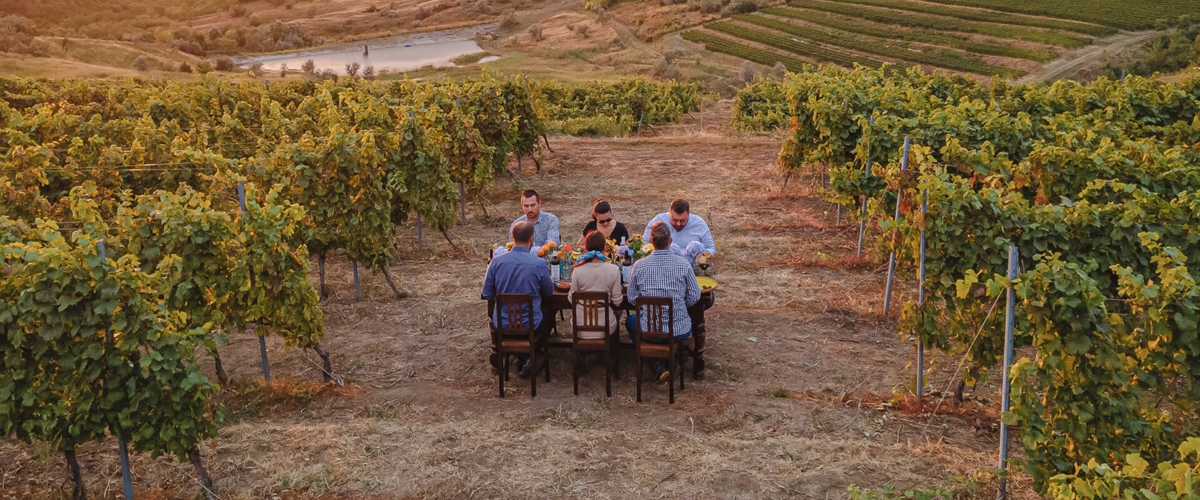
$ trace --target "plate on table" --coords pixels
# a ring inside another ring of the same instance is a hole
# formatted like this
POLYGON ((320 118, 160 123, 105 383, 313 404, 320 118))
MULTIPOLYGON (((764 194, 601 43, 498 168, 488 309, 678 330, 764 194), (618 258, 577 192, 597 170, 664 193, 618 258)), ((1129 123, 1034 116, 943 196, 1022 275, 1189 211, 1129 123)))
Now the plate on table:
POLYGON ((718 284, 714 278, 708 277, 697 277, 697 282, 700 287, 703 291, 708 291, 713 290, 717 288, 718 284))
POLYGON ((568 281, 560 281, 555 285, 558 289, 563 290, 569 290, 570 288, 570 282, 568 281))

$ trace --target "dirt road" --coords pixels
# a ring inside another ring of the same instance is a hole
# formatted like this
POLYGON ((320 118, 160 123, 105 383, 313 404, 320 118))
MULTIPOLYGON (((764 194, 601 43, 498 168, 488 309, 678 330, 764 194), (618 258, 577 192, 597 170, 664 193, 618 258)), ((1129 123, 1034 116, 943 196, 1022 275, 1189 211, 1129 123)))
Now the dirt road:
POLYGON ((1099 40, 1094 44, 1083 48, 1068 52, 1061 58, 1047 63, 1038 70, 1018 79, 1017 83, 1047 82, 1070 76, 1090 63, 1094 62, 1114 52, 1136 46, 1164 33, 1156 31, 1143 31, 1139 32, 1123 32, 1104 39, 1099 40))

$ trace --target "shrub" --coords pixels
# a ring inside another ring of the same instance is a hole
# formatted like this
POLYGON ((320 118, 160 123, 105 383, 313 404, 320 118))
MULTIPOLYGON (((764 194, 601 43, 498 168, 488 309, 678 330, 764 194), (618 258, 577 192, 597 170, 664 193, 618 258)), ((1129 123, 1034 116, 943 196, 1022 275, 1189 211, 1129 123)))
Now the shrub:
POLYGON ((312 59, 308 59, 302 64, 301 68, 302 74, 306 77, 311 77, 315 74, 316 70, 314 61, 312 59))
POLYGON ((590 25, 581 23, 575 27, 575 32, 581 36, 587 38, 590 25))
POLYGON ((362 78, 369 80, 374 80, 377 75, 374 65, 367 65, 362 71, 362 78))
POLYGON ((202 75, 207 74, 213 71, 213 66, 208 60, 203 60, 198 62, 194 69, 194 72, 202 75))
POLYGON ((652 75, 658 78, 670 80, 678 80, 682 78, 681 72, 679 67, 676 63, 668 61, 665 57, 656 62, 653 68, 652 75))
MULTIPOLYGON (((502 19, 499 26, 501 30, 507 31, 511 31, 516 29, 520 26, 520 22, 516 18, 515 14, 509 11, 502 19)), ((480 3, 486 4, 486 1, 481 1, 480 3)))
POLYGON ((346 73, 352 80, 357 77, 361 68, 361 64, 357 62, 353 62, 345 65, 345 69, 346 73))
POLYGON ((16 14, 11 14, 0 18, 0 32, 23 33, 29 31, 29 23, 27 18, 16 14))
POLYGON ((254 76, 258 77, 262 77, 264 74, 263 63, 257 62, 250 67, 250 71, 254 76))
POLYGON ((136 70, 141 71, 148 71, 149 67, 147 59, 144 55, 139 55, 136 59, 133 65, 136 70))
POLYGON ((542 30, 539 24, 533 24, 528 28, 528 32, 531 37, 535 42, 543 40, 543 35, 542 30))
POLYGON ((240 4, 236 4, 231 6, 229 10, 231 14, 235 17, 242 17, 246 15, 247 11, 246 7, 240 4))
POLYGON ((736 4, 732 9, 733 14, 746 14, 758 11, 758 5, 752 1, 746 0, 736 4))
POLYGON ((192 67, 186 62, 182 62, 179 67, 179 71, 185 73, 192 73, 192 67))
POLYGON ((254 27, 258 27, 262 24, 262 20, 258 13, 251 13, 248 18, 248 22, 250 26, 254 27))
POLYGON ((739 74, 740 79, 744 82, 752 82, 757 72, 757 65, 750 61, 743 61, 739 74))
POLYGON ((288 65, 286 63, 282 63, 281 62, 279 75, 281 79, 286 78, 288 69, 288 65))
POLYGON ((226 57, 222 57, 215 60, 215 70, 225 72, 230 72, 234 70, 234 63, 230 58, 226 57))

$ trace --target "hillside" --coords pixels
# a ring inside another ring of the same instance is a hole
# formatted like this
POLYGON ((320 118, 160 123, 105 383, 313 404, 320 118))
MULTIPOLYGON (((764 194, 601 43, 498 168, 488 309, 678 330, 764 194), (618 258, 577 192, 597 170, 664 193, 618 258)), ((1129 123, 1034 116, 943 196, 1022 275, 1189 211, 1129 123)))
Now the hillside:
MULTIPOLYGON (((0 1, 0 74, 27 76, 131 76, 143 71, 158 75, 232 69, 223 59, 244 55, 319 48, 346 42, 370 43, 384 37, 473 38, 497 70, 561 79, 608 79, 622 76, 647 75, 717 82, 736 76, 743 61, 798 70, 806 64, 919 66, 927 70, 941 69, 977 77, 1037 78, 1041 74, 1072 75, 1046 69, 1048 62, 1092 73, 1093 53, 1124 54, 1133 42, 1117 32, 1165 26, 1185 14, 1200 14, 1200 3, 1177 0, 1148 3, 1133 8, 1116 1, 999 2, 992 0, 762 0, 665 0, 622 2, 594 0, 586 4, 554 0, 288 0, 168 2, 163 0, 52 0, 48 2, 0 1)), ((461 74, 455 68, 422 70, 406 69, 411 77, 461 74)), ((470 67, 482 56, 460 60, 459 64, 470 67)))

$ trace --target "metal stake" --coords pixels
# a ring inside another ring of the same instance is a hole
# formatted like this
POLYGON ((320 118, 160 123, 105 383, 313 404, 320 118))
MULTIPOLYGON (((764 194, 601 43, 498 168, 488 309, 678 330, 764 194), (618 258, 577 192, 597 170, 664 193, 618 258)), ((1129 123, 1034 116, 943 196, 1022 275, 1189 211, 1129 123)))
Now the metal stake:
MULTIPOLYGON (((884 315, 887 316, 890 308, 890 303, 893 280, 895 272, 896 256, 894 248, 889 257, 888 272, 885 292, 884 315)), ((905 139, 900 172, 907 170, 908 157, 910 146, 910 138, 906 136, 905 139)), ((897 200, 894 221, 899 221, 901 215, 900 208, 902 197, 902 187, 898 187, 897 192, 897 200)))
MULTIPOLYGON (((919 273, 918 306, 920 308, 924 305, 925 297, 925 290, 924 283, 926 275, 925 257, 926 257, 926 228, 927 201, 928 195, 927 191, 923 191, 923 200, 921 208, 922 220, 922 226, 920 231, 919 250, 919 273)), ((923 375, 924 355, 924 349, 923 342, 918 334, 917 343, 917 361, 916 394, 918 407, 922 409, 924 379, 923 375)))
MULTIPOLYGON (((861 257, 864 243, 865 229, 867 218, 867 203, 866 194, 860 195, 861 206, 860 225, 856 256, 861 257)), ((867 152, 867 156, 865 170, 865 179, 869 179, 871 172, 871 143, 868 141, 867 152)), ((875 116, 870 116, 870 124, 874 126, 875 116)))
MULTIPOLYGON (((126 500, 133 500, 133 490, 131 478, 131 472, 127 446, 123 439, 118 436, 118 446, 123 488, 126 500)), ((103 260, 107 260, 104 240, 98 240, 96 244, 99 256, 103 260)), ((113 344, 115 340, 111 329, 106 329, 105 335, 108 344, 113 344)))
POLYGON ((419 249, 423 249, 423 223, 421 214, 418 211, 417 216, 417 223, 418 241, 418 245, 419 249))
MULTIPOLYGON (((1009 249, 1009 259, 1007 275, 1010 282, 1006 292, 1007 300, 1005 327, 1005 340, 1002 376, 1003 376, 1002 389, 1001 415, 1010 410, 1010 388, 1011 384, 1009 369, 1012 362, 1014 343, 1015 305, 1016 300, 1014 287, 1011 282, 1016 279, 1018 252, 1016 245, 1012 245, 1009 249)), ((1000 425, 1000 434, 999 467, 1001 473, 999 486, 998 499, 1003 500, 1007 499, 1006 484, 1006 469, 1008 454, 1008 427, 1002 417, 1000 425)))
POLYGON ((355 294, 355 299, 358 300, 360 299, 360 285, 358 269, 358 265, 357 261, 352 261, 352 268, 354 284, 355 294))

